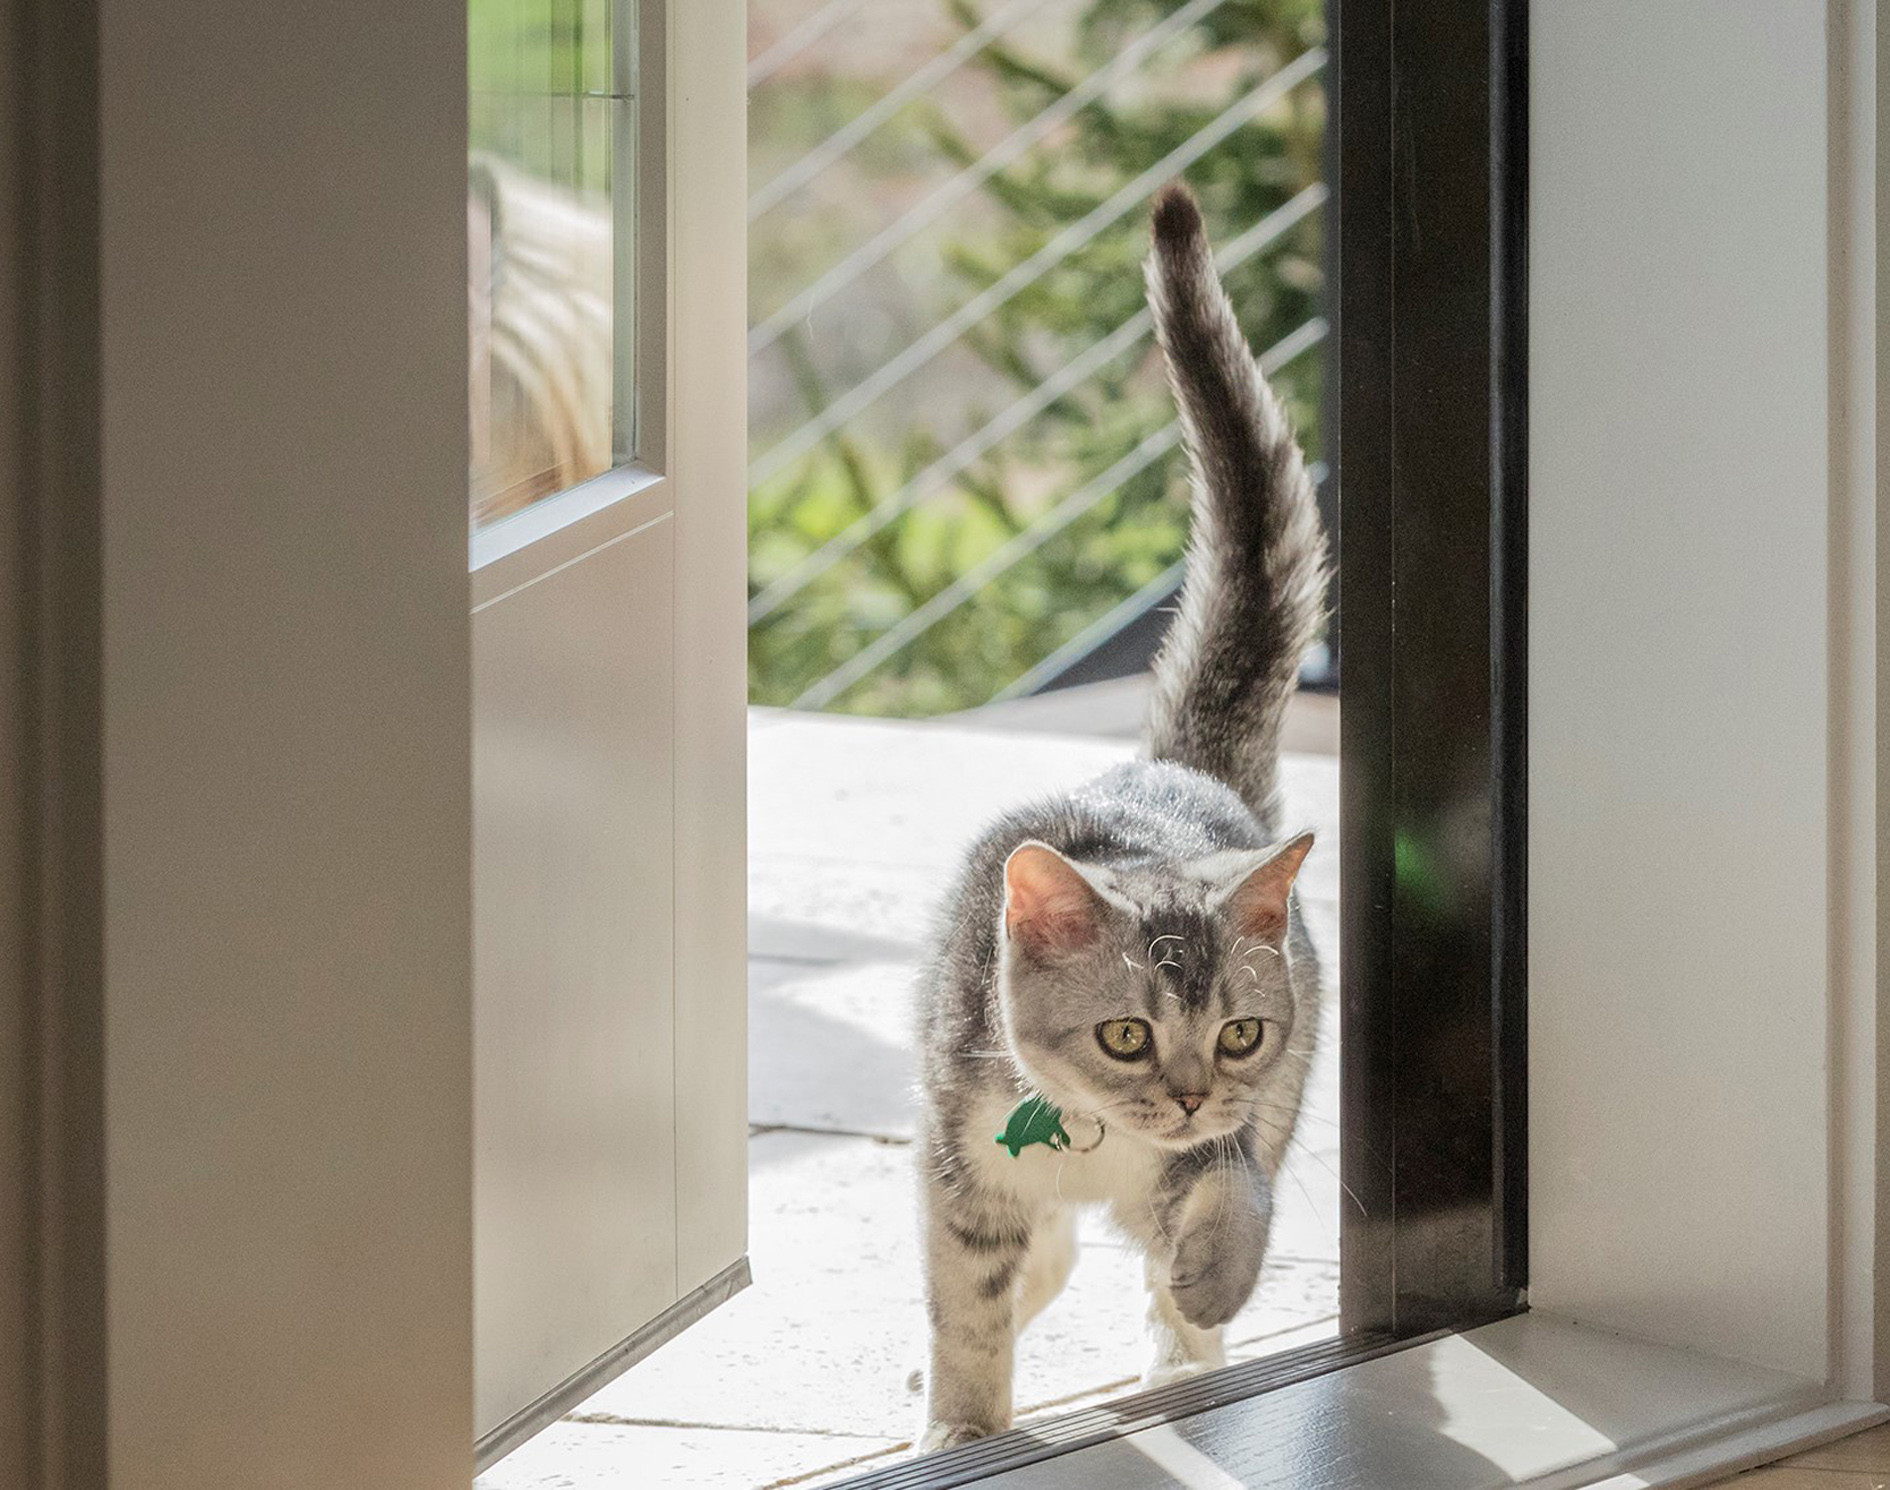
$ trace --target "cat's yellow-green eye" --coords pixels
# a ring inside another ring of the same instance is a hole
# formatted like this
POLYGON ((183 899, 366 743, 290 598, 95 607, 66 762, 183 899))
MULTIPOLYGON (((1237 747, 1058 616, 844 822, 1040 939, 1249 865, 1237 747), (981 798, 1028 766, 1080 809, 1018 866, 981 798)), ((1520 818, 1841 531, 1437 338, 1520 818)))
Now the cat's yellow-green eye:
POLYGON ((1241 1056, 1251 1053, 1260 1043, 1262 1032, 1262 1020, 1250 1017, 1230 1021, 1221 1030, 1218 1042, 1220 1048, 1224 1053, 1235 1056, 1241 1056))
POLYGON ((1150 1048, 1152 1033, 1149 1025, 1145 1020, 1131 1018, 1105 1021, 1098 1025, 1096 1033, 1100 1044, 1107 1054, 1122 1060, 1137 1060, 1147 1054, 1150 1048))

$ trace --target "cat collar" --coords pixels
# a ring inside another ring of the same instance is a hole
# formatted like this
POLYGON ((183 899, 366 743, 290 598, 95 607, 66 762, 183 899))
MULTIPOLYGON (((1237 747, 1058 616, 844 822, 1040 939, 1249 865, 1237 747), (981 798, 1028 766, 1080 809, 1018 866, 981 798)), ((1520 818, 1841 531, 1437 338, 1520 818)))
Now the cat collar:
POLYGON ((1019 1157, 1025 1147, 1040 1143, 1057 1152, 1088 1153, 1099 1147, 1106 1131, 1100 1117, 1089 1117, 1097 1126, 1096 1140, 1086 1146, 1076 1146, 1064 1127, 1060 1110, 1041 1096, 1031 1096, 1019 1103, 1008 1115, 1004 1131, 995 1136, 995 1142, 1007 1149, 1013 1158, 1019 1157))

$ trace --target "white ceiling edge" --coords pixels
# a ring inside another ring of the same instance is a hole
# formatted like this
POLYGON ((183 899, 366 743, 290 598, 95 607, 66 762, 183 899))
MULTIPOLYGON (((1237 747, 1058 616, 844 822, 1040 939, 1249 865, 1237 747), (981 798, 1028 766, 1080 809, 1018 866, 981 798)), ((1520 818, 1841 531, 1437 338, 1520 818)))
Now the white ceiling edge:
POLYGON ((1536 1311, 993 1477, 980 1483, 1032 1490, 1236 1490, 1382 1490, 1492 1490, 1509 1485, 1548 1490, 1604 1485, 1611 1490, 1690 1485, 1839 1435, 1890 1416, 1875 1404, 1834 1402, 1828 1387, 1783 1373, 1639 1340, 1536 1311))

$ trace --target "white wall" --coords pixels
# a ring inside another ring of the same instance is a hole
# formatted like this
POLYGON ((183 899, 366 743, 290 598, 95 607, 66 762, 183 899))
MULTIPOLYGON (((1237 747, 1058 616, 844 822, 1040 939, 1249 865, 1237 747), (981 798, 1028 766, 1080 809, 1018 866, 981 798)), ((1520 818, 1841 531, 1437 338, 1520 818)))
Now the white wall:
MULTIPOLYGON (((1842 925, 1871 836, 1843 832, 1867 787, 1854 780, 1857 656, 1868 687, 1870 634, 1857 638, 1856 573, 1843 556, 1870 503, 1839 437, 1852 396, 1847 346, 1870 307, 1840 306, 1832 339, 1831 231, 1855 182, 1833 169, 1830 132, 1849 116, 1829 87, 1827 6, 1816 0, 1554 2, 1531 10, 1530 628, 1531 1301, 1537 1308, 1822 1379, 1842 1375, 1844 1290, 1870 1278, 1849 1266, 1837 1223, 1871 1166, 1874 1118, 1846 1131, 1828 1065, 1833 1028, 1868 1050, 1875 1028, 1842 925)), ((1868 7, 1838 4, 1846 25, 1868 7)))
POLYGON ((470 1478, 469 730, 465 462, 465 12, 462 0, 138 4, 105 0, 101 16, 107 1052, 110 1440, 114 1488, 463 1487, 470 1478))

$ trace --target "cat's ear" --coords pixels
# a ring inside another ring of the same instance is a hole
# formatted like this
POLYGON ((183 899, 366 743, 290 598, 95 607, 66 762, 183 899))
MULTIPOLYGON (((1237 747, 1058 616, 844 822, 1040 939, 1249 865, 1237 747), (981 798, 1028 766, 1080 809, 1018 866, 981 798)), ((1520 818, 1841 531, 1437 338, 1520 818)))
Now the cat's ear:
POLYGON ((1267 941, 1279 941, 1288 925, 1288 894, 1314 840, 1311 832, 1304 832, 1273 851, 1231 886, 1220 906, 1237 933, 1267 941))
POLYGON ((1103 901, 1077 867, 1048 845, 1033 841, 1018 846, 1005 862, 1005 923, 1006 935, 1041 956, 1055 956, 1078 951, 1092 944, 1099 935, 1103 901))

